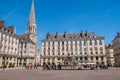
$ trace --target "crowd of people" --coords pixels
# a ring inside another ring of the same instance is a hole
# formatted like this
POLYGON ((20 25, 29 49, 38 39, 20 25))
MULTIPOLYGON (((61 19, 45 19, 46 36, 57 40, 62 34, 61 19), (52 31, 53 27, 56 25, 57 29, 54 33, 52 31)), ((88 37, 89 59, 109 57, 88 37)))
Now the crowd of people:
POLYGON ((32 65, 34 64, 30 63, 26 66, 25 65, 26 69, 37 69, 38 65, 36 64, 32 65))
POLYGON ((81 66, 77 69, 81 70, 84 69, 97 70, 107 70, 108 68, 108 66, 106 65, 79 65, 81 66))
POLYGON ((43 66, 43 70, 61 70, 62 69, 62 65, 58 64, 59 65, 52 65, 48 64, 50 65, 44 64, 43 66))

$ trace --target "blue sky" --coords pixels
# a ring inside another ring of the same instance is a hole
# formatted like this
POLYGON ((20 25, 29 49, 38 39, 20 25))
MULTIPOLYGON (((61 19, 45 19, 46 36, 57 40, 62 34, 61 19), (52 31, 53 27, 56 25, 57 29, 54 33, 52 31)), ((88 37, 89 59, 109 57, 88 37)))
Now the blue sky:
MULTIPOLYGON (((114 38, 116 34, 120 29, 120 0, 35 0, 35 8, 37 27, 37 31, 39 39, 38 38, 39 44, 40 47, 40 41, 45 38, 47 32, 51 32, 49 33, 54 34, 57 32, 60 33, 64 33, 65 30, 68 33, 73 33, 80 32, 81 30, 85 31, 87 30, 90 32, 94 32, 94 33, 105 37, 105 44, 111 43, 111 42, 114 38)), ((14 25, 16 29, 16 33, 20 35, 24 33, 26 31, 26 27, 28 20, 29 15, 31 6, 31 1, 33 0, 0 0, 0 20, 5 20, 5 22, 6 26, 13 25, 14 25)))

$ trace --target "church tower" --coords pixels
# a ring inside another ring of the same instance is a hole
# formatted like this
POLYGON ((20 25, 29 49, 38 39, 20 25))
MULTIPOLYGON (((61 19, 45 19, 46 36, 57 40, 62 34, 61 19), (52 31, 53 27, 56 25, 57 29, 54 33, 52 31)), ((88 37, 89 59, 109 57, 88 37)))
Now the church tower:
POLYGON ((35 13, 34 6, 34 0, 32 0, 32 4, 29 18, 27 26, 27 30, 26 33, 29 37, 34 43, 37 43, 37 38, 36 25, 35 13))

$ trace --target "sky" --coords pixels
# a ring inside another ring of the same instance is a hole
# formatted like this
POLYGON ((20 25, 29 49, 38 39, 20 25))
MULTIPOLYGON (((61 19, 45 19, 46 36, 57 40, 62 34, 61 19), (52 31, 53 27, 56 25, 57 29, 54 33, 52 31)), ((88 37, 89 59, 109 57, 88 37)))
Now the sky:
MULTIPOLYGON (((65 30, 68 33, 77 33, 81 31, 81 30, 84 31, 93 32, 98 35, 105 37, 105 44, 113 43, 112 42, 112 41, 116 35, 117 32, 120 31, 120 0, 34 0, 35 4, 35 10, 37 27, 38 39, 38 43, 40 47, 41 45, 41 40, 45 38, 47 32, 51 32, 49 33, 54 34, 57 32, 60 34, 64 33, 65 30)), ((30 12, 31 4, 32 0, 0 0, 0 20, 5 20, 5 23, 6 27, 10 25, 11 25, 15 26, 15 30, 16 34, 21 35, 25 33, 27 25, 28 19, 30 12)))

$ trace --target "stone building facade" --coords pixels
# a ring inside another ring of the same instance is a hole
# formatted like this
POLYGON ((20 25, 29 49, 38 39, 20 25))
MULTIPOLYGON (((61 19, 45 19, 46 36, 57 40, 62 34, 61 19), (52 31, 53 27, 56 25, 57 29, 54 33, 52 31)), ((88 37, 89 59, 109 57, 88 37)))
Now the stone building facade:
POLYGON ((7 67, 12 66, 24 66, 30 64, 30 63, 35 64, 40 64, 40 51, 38 51, 37 38, 37 33, 36 29, 37 29, 35 17, 34 6, 34 2, 33 0, 28 22, 27 27, 26 33, 20 36, 14 33, 14 27, 12 26, 7 27, 4 25, 4 21, 0 21, 0 65, 1 67, 4 63, 7 67))
POLYGON ((69 56, 75 59, 76 62, 84 63, 101 64, 106 64, 105 49, 104 41, 104 37, 102 37, 90 32, 82 32, 82 31, 79 33, 67 34, 65 31, 64 34, 59 34, 57 33, 52 35, 49 33, 46 34, 46 38, 42 40, 42 65, 45 64, 55 64, 62 63, 60 64, 64 65, 64 62, 67 56, 69 56))
POLYGON ((116 67, 120 67, 120 33, 119 31, 113 41, 113 45, 114 53, 115 61, 115 65, 116 67))
POLYGON ((105 46, 106 50, 106 54, 107 64, 108 66, 113 67, 115 63, 114 58, 114 53, 113 46, 114 45, 110 44, 105 46))
POLYGON ((11 26, 7 28, 5 27, 4 22, 5 21, 0 21, 0 65, 1 67, 3 63, 6 64, 10 64, 12 67, 12 64, 13 62, 16 67, 17 65, 17 57, 19 49, 18 47, 19 45, 19 39, 18 39, 16 34, 14 32, 14 28, 15 27, 11 26))

